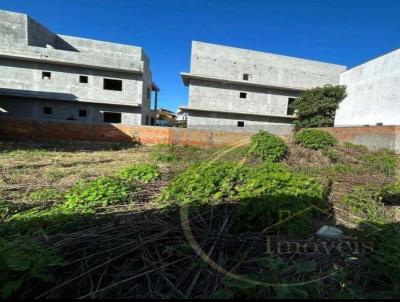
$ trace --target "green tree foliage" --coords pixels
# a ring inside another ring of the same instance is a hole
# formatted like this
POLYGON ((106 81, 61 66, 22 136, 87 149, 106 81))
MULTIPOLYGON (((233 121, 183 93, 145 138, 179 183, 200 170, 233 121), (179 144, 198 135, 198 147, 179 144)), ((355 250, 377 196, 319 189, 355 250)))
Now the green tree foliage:
POLYGON ((340 103, 346 96, 346 86, 338 86, 326 85, 326 86, 314 88, 306 91, 292 103, 293 108, 295 111, 298 118, 295 123, 295 129, 321 127, 329 127, 333 126, 336 112, 340 103))
POLYGON ((265 131, 260 131, 259 133, 251 137, 251 141, 249 153, 263 160, 263 161, 276 162, 283 158, 287 152, 288 148, 283 140, 277 136, 272 134, 265 131))

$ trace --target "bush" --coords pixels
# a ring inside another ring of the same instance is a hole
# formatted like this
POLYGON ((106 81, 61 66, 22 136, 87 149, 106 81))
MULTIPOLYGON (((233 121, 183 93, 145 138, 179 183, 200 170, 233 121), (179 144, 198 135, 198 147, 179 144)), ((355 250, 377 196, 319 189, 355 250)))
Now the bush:
POLYGON ((335 145, 337 141, 330 133, 323 131, 315 129, 306 129, 298 132, 294 135, 295 143, 300 145, 306 148, 313 149, 317 150, 322 149, 335 145))
POLYGON ((262 159, 263 161, 276 162, 283 158, 287 152, 288 148, 283 140, 277 136, 264 131, 260 131, 257 135, 252 136, 251 140, 250 149, 249 153, 254 155, 262 159))
POLYGON ((335 115, 341 101, 346 97, 346 86, 337 86, 325 85, 327 86, 314 88, 306 91, 298 98, 293 102, 292 106, 298 118, 294 123, 296 129, 306 128, 327 127, 333 127, 335 115))
POLYGON ((249 168, 245 166, 241 166, 236 163, 228 162, 218 162, 220 163, 206 164, 198 164, 191 167, 172 181, 163 191, 159 198, 159 202, 175 202, 185 204, 195 204, 220 201, 225 197, 231 196, 235 194, 237 184, 243 181, 249 171, 249 168))
POLYGON ((87 183, 83 182, 77 183, 74 187, 69 190, 65 196, 65 202, 64 206, 68 209, 79 209, 89 211, 98 207, 104 207, 122 202, 127 198, 129 193, 134 190, 136 186, 121 179, 110 177, 102 177, 87 183))
POLYGON ((27 237, 18 236, 12 240, 0 239, 0 287, 1 299, 10 298, 26 281, 34 279, 40 280, 47 283, 53 281, 54 276, 49 271, 62 264, 62 260, 53 250, 37 241, 27 237))
POLYGON ((237 196, 234 199, 238 201, 238 208, 235 213, 234 218, 234 226, 236 231, 258 231, 282 221, 280 220, 289 216, 288 221, 276 227, 290 234, 303 234, 310 231, 310 219, 316 214, 321 214, 318 209, 325 210, 327 206, 326 201, 326 189, 322 184, 315 180, 298 173, 291 172, 282 165, 267 163, 253 170, 239 187, 237 196), (291 216, 308 209, 312 205, 319 209, 312 208, 299 215, 291 216))
POLYGON ((160 170, 158 166, 153 164, 141 164, 139 165, 129 166, 117 173, 117 177, 124 180, 129 181, 136 181, 151 182, 156 180, 160 178, 161 174, 160 170))
POLYGON ((375 170, 388 176, 395 176, 396 172, 398 168, 398 159, 392 151, 383 149, 379 151, 363 155, 361 158, 368 166, 375 170))

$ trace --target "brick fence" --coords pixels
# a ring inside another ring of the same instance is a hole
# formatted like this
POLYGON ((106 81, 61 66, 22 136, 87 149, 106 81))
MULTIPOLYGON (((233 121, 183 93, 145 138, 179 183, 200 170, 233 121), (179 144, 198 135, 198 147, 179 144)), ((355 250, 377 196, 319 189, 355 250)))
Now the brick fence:
POLYGON ((144 144, 174 144, 204 146, 225 146, 235 144, 247 144, 252 134, 248 133, 225 131, 220 131, 200 130, 177 128, 146 126, 135 126, 119 124, 95 124, 83 123, 72 121, 43 121, 31 119, 16 119, 15 118, 0 118, 0 139, 39 140, 67 140, 88 141, 111 142, 128 142, 137 141, 144 144))
MULTIPOLYGON (((42 140, 65 140, 119 142, 127 142, 138 141, 144 144, 159 144, 157 143, 203 146, 226 146, 236 144, 246 144, 254 133, 249 133, 230 131, 200 130, 176 128, 144 126, 136 126, 117 124, 97 124, 81 123, 73 121, 42 121, 31 119, 18 119, 1 117, 0 122, 0 139, 19 139, 42 140)), ((380 148, 389 148, 393 150, 400 151, 400 126, 378 126, 374 127, 351 127, 327 128, 321 129, 331 133, 341 141, 347 141, 364 145, 373 149, 380 148)))

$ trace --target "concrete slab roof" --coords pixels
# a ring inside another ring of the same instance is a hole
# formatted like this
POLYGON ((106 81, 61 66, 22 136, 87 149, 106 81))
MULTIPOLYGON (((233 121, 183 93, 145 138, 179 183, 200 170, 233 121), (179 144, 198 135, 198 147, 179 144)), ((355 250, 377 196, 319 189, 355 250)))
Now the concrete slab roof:
POLYGON ((258 113, 254 113, 242 111, 221 110, 217 109, 210 109, 198 108, 186 106, 182 106, 178 108, 182 110, 183 111, 196 111, 207 112, 224 113, 254 116, 264 117, 281 118, 294 120, 298 118, 296 116, 286 115, 263 114, 258 113))
POLYGON ((186 87, 190 84, 190 80, 194 79, 199 80, 222 83, 223 84, 232 84, 244 86, 255 87, 265 88, 272 89, 276 89, 288 91, 292 91, 299 92, 305 91, 308 89, 297 87, 281 86, 264 84, 247 81, 241 80, 230 80, 221 78, 213 77, 207 75, 203 75, 190 73, 186 73, 182 72, 181 75, 183 81, 186 87))

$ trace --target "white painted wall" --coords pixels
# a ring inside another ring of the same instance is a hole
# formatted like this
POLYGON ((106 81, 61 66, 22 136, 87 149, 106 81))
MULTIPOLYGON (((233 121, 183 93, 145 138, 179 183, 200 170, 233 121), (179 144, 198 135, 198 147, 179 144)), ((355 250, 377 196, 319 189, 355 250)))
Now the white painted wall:
POLYGON ((342 73, 340 79, 340 85, 347 85, 347 97, 340 105, 335 117, 335 126, 351 126, 374 125, 381 122, 385 125, 400 125, 400 50, 397 50, 342 73))

